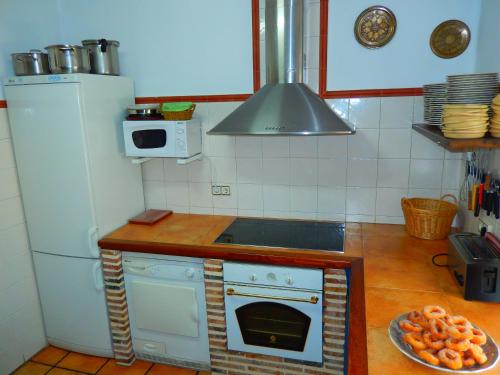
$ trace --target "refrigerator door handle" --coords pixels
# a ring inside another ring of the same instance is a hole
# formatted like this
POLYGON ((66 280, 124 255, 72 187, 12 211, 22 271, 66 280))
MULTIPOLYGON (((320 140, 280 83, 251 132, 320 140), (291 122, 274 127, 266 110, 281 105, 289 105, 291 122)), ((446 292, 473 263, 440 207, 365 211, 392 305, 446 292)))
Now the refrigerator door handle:
POLYGON ((89 228, 87 237, 88 239, 88 244, 91 256, 96 258, 100 258, 100 254, 99 249, 97 244, 98 238, 98 228, 96 226, 89 228))
POLYGON ((101 261, 99 260, 94 263, 93 269, 93 273, 94 285, 96 290, 101 291, 104 289, 104 283, 102 278, 101 269, 101 261))

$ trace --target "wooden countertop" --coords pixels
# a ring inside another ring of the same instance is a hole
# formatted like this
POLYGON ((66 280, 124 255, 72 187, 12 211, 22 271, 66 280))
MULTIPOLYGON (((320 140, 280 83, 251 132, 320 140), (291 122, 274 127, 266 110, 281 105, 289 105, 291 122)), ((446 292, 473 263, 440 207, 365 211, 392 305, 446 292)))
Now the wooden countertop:
MULTIPOLYGON (((349 350, 349 374, 365 374, 367 368, 370 375, 412 374, 418 375, 438 373, 407 358, 394 347, 387 335, 387 328, 391 320, 399 314, 421 308, 428 304, 439 304, 452 313, 465 316, 488 333, 496 342, 500 344, 500 304, 465 301, 448 270, 432 265, 431 258, 434 254, 447 252, 448 240, 434 241, 421 240, 409 236, 402 225, 368 224, 347 223, 346 228, 345 253, 341 254, 332 252, 213 244, 214 239, 236 218, 225 216, 174 214, 152 226, 127 225, 111 233, 98 243, 101 248, 128 251, 211 258, 219 258, 255 262, 320 267, 351 267, 351 304, 349 350), (358 362, 366 362, 366 356, 362 354, 366 336, 368 352, 367 366, 358 362), (366 313, 366 331, 362 320, 366 313)), ((484 374, 500 374, 500 365, 484 374)))

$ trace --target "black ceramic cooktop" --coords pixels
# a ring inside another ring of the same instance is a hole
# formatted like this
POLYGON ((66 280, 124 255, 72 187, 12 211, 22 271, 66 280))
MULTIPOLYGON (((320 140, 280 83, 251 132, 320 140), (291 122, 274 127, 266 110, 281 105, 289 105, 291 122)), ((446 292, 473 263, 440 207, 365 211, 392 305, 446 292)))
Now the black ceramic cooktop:
POLYGON ((237 218, 214 242, 218 243, 273 247, 278 247, 322 250, 343 252, 345 225, 344 223, 309 221, 247 218, 237 218))

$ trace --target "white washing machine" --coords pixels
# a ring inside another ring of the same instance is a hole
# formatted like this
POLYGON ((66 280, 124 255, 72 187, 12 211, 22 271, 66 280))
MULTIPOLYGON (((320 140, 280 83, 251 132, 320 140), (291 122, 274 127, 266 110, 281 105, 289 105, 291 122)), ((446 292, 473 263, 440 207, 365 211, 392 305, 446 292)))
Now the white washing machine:
POLYGON ((134 350, 137 357, 142 359, 185 367, 204 369, 210 369, 208 334, 202 259, 150 254, 123 252, 123 264, 130 322, 134 350))

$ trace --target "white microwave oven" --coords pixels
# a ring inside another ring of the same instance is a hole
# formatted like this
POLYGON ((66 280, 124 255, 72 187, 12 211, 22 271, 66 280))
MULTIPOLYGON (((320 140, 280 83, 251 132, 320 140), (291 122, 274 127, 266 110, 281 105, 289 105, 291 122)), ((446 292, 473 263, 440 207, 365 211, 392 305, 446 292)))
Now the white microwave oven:
POLYGON ((126 156, 141 157, 166 157, 187 158, 197 154, 201 153, 201 124, 198 118, 186 121, 173 121, 153 120, 149 121, 135 120, 123 122, 123 129, 125 150, 126 156))

